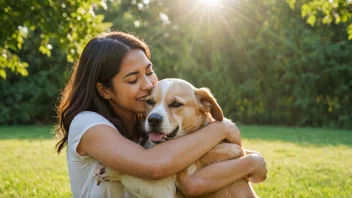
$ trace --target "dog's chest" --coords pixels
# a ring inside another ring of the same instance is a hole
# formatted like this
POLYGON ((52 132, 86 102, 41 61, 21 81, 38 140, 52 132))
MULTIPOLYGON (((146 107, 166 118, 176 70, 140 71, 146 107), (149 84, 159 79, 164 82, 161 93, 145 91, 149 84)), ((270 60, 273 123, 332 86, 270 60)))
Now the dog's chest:
POLYGON ((175 175, 159 180, 145 180, 130 176, 127 176, 122 179, 122 182, 126 189, 137 198, 143 197, 144 198, 175 198, 176 196, 176 188, 175 184, 176 176, 175 175), (143 196, 140 195, 143 194, 143 196))

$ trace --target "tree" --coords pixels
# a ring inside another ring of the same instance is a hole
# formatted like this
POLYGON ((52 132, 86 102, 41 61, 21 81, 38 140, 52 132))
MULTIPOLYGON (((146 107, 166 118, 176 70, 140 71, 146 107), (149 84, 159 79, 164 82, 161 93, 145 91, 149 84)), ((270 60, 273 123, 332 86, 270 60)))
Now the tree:
POLYGON ((106 8, 105 1, 97 0, 78 1, 74 0, 61 0, 57 1, 45 0, 20 0, 16 1, 8 0, 0 0, 0 21, 3 28, 0 29, 0 77, 6 80, 6 72, 9 70, 24 76, 28 76, 28 63, 21 60, 21 58, 18 54, 22 48, 25 40, 39 35, 41 41, 39 51, 47 56, 51 56, 51 51, 55 43, 66 52, 68 61, 73 62, 74 58, 79 54, 88 37, 109 27, 110 23, 102 23, 103 15, 96 15, 94 11, 96 7, 101 7, 106 8))
MULTIPOLYGON (((349 23, 348 28, 347 26, 348 38, 350 40, 352 40, 352 24, 351 20, 352 16, 352 1, 344 0, 312 0, 308 1, 303 1, 301 4, 301 14, 303 18, 306 18, 306 22, 311 25, 314 26, 317 22, 325 24, 330 24, 334 22, 335 24, 344 23, 349 23)), ((289 4, 292 9, 295 8, 296 0, 286 0, 289 4)))

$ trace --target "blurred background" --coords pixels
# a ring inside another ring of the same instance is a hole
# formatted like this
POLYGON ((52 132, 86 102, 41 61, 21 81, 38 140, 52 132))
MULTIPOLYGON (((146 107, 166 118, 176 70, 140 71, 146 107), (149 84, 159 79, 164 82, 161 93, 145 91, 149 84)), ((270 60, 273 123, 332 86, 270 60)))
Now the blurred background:
POLYGON ((151 59, 159 79, 170 77, 183 78, 196 86, 210 88, 223 109, 225 116, 239 124, 246 147, 260 151, 268 161, 269 176, 267 181, 254 187, 262 197, 352 197, 352 37, 352 0, 130 0, 0 0, 0 153, 1 158, 0 197, 71 197, 64 155, 56 156, 54 149, 55 142, 50 132, 56 120, 55 110, 60 92, 71 73, 71 69, 88 40, 102 32, 117 30, 132 33, 145 41, 151 48, 152 54, 151 59))
POLYGON ((103 31, 116 30, 133 33, 148 43, 152 51, 152 60, 159 78, 176 77, 185 79, 200 87, 209 87, 217 98, 224 111, 226 116, 238 122, 248 124, 352 128, 352 40, 352 27, 351 23, 352 5, 350 0, 318 0, 312 1, 296 0, 168 0, 134 0, 130 1, 112 0, 93 0, 85 1, 67 0, 55 1, 24 0, 20 1, 2 1, 1 6, 0 68, 0 125, 51 124, 55 121, 55 106, 59 94, 71 71, 72 66, 88 40, 103 31))

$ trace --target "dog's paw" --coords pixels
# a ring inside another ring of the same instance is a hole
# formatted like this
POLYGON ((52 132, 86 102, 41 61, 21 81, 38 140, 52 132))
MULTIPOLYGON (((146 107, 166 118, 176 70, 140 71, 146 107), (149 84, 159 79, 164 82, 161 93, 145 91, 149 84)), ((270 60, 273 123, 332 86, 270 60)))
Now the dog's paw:
POLYGON ((226 143, 221 143, 219 144, 210 151, 215 152, 217 152, 219 156, 222 156, 223 160, 235 159, 240 157, 244 155, 245 155, 244 151, 241 146, 237 145, 238 144, 226 143))
POLYGON ((230 142, 235 144, 239 144, 237 145, 242 146, 241 140, 241 136, 239 128, 237 127, 235 123, 232 122, 232 121, 225 118, 224 119, 222 122, 226 124, 230 133, 231 140, 230 142))
POLYGON ((94 177, 97 182, 97 185, 99 185, 104 181, 110 181, 108 175, 106 175, 106 167, 104 165, 100 165, 98 168, 98 169, 95 170, 93 174, 94 174, 94 177))
POLYGON ((97 181, 97 185, 99 185, 104 181, 112 182, 116 181, 120 181, 121 177, 121 174, 105 166, 100 164, 97 169, 93 172, 95 180, 97 181))

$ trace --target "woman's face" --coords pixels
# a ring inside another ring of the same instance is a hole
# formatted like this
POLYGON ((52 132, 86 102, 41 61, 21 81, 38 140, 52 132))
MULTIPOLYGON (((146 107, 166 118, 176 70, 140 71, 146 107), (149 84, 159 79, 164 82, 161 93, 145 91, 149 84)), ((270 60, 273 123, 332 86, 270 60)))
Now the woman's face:
POLYGON ((145 113, 145 101, 144 103, 145 96, 149 95, 152 88, 157 83, 158 79, 156 75, 153 70, 152 65, 142 50, 135 49, 128 52, 124 58, 122 62, 120 72, 112 78, 112 87, 109 92, 111 97, 109 101, 115 111, 119 116, 129 118, 134 117, 136 113, 145 113))

